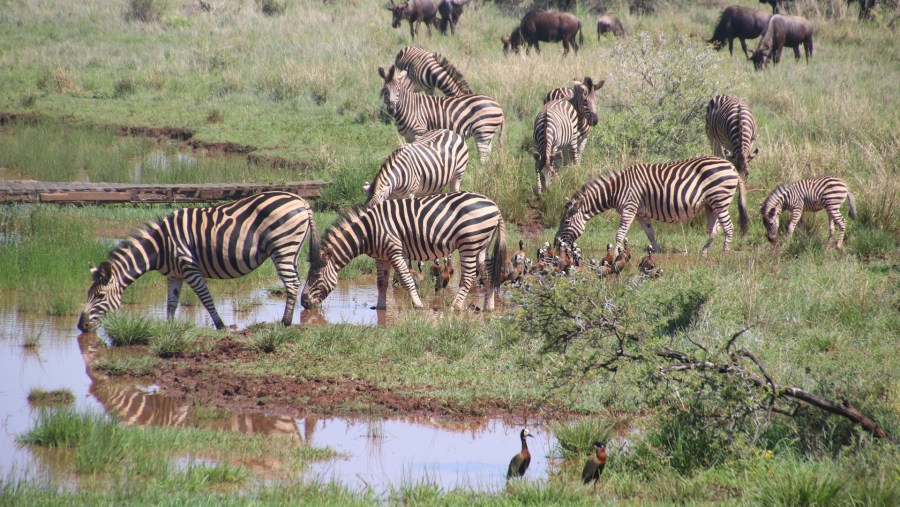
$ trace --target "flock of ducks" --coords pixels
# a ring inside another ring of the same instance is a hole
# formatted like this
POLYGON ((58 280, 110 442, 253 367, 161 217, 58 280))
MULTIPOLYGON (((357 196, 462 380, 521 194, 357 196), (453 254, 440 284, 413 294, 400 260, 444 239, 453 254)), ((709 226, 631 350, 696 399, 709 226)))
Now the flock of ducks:
MULTIPOLYGON (((582 480, 584 484, 593 483, 595 489, 600 476, 604 470, 607 460, 606 443, 602 441, 596 441, 593 445, 594 452, 584 465, 582 472, 582 480)), ((526 437, 534 437, 526 427, 520 431, 521 450, 511 459, 507 473, 506 480, 523 477, 529 466, 531 459, 531 455, 527 445, 526 437)))

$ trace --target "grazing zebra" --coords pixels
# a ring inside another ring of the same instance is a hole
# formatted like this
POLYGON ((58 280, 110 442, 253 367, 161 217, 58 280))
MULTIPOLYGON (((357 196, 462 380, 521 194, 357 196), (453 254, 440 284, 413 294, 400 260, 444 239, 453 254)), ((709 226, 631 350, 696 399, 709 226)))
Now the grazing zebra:
POLYGON ((379 74, 384 80, 382 95, 388 113, 395 121, 398 130, 410 143, 417 136, 430 130, 441 129, 452 130, 466 137, 474 136, 482 164, 486 162, 491 149, 492 141, 496 133, 499 139, 504 123, 503 110, 495 100, 482 95, 467 95, 452 97, 436 97, 413 92, 412 84, 405 71, 398 71, 393 65, 386 71, 379 67, 379 74))
POLYGON ((706 133, 711 145, 714 156, 726 158, 734 164, 739 174, 746 179, 749 175, 749 162, 759 154, 759 148, 751 149, 757 137, 755 120, 749 108, 742 99, 731 95, 718 95, 710 101, 707 108, 706 123, 706 133))
POLYGON ((842 248, 846 224, 840 212, 840 207, 846 199, 849 203, 849 218, 856 218, 855 200, 843 180, 833 177, 820 177, 822 178, 808 179, 779 185, 765 200, 761 207, 761 213, 768 239, 772 244, 776 241, 780 214, 784 211, 790 211, 790 220, 787 226, 787 237, 791 236, 804 211, 818 211, 824 208, 829 218, 829 231, 828 246, 830 247, 837 225, 839 232, 835 245, 838 250, 842 248))
POLYGON ((598 123, 598 117, 596 106, 596 91, 603 86, 604 80, 595 85, 590 77, 586 77, 583 83, 575 81, 572 88, 574 97, 570 100, 556 100, 546 103, 536 117, 533 131, 535 167, 537 175, 536 192, 539 196, 549 184, 555 171, 554 164, 562 150, 567 149, 571 154, 574 164, 578 165, 585 146, 590 128, 598 123))
POLYGON ((442 55, 411 46, 407 46, 398 53, 395 59, 395 68, 406 71, 409 79, 418 87, 430 95, 434 94, 435 87, 439 89, 447 96, 469 95, 472 91, 460 72, 442 55))
POLYGON ((296 267, 297 258, 307 233, 311 231, 311 248, 315 242, 315 228, 311 209, 304 199, 288 192, 265 192, 222 205, 202 208, 183 208, 157 221, 149 223, 133 232, 109 253, 108 259, 92 270, 93 282, 88 291, 88 302, 79 319, 78 328, 83 331, 94 328, 102 316, 119 308, 125 288, 146 272, 156 270, 168 279, 167 316, 171 321, 177 307, 182 286, 185 280, 201 301, 219 330, 224 327, 205 282, 206 278, 231 279, 247 275, 270 257, 286 289, 286 306, 282 322, 286 325, 291 324, 299 285, 296 267))
MULTIPOLYGON (((492 236, 496 236, 493 259, 507 259, 504 222, 497 205, 482 195, 468 192, 456 192, 419 198, 387 200, 377 206, 367 209, 354 208, 328 230, 322 242, 321 250, 310 256, 310 270, 301 298, 301 304, 306 308, 317 307, 336 285, 338 272, 355 257, 366 253, 377 262, 378 309, 385 309, 390 268, 394 269, 399 273, 402 286, 410 293, 414 307, 423 307, 407 265, 407 260, 426 260, 447 257, 455 250, 459 251, 462 274, 459 290, 453 304, 454 309, 461 309, 477 274, 483 272, 487 252, 492 236)), ((494 306, 494 293, 503 275, 505 262, 496 262, 485 286, 484 309, 490 311, 494 306)))
POLYGON ((390 198, 412 197, 439 192, 450 183, 453 192, 458 191, 468 163, 468 150, 463 137, 450 130, 440 129, 418 136, 414 142, 399 147, 385 160, 371 185, 366 181, 364 188, 367 196, 366 207, 373 207, 390 198))
POLYGON ((660 252, 651 223, 651 219, 669 223, 677 223, 689 220, 702 210, 706 211, 709 237, 701 253, 707 254, 721 226, 725 234, 724 251, 729 251, 733 233, 733 226, 728 210, 737 188, 739 195, 740 222, 742 233, 746 231, 748 219, 742 181, 731 163, 723 159, 712 157, 701 157, 671 163, 634 165, 620 171, 598 177, 584 184, 566 203, 566 209, 556 236, 556 241, 571 244, 584 232, 586 222, 592 217, 609 209, 616 209, 621 215, 615 246, 618 251, 633 220, 638 219, 655 251, 660 252))

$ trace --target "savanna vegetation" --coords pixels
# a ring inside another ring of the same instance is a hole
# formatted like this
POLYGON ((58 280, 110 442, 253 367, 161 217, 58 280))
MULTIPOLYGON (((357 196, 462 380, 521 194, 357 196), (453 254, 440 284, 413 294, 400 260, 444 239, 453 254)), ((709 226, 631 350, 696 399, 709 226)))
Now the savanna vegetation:
MULTIPOLYGON (((751 163, 749 182, 750 231, 724 256, 720 237, 708 259, 697 255, 706 237, 704 222, 657 227, 664 277, 645 281, 631 268, 617 279, 601 281, 592 274, 528 281, 526 289, 511 289, 496 317, 428 311, 402 316, 394 326, 314 325, 284 330, 268 324, 227 335, 251 352, 251 360, 206 365, 252 377, 273 374, 297 383, 310 378, 352 378, 414 398, 431 398, 465 415, 477 415, 485 403, 517 413, 579 416, 555 425, 562 460, 547 482, 517 482, 504 492, 485 494, 413 484, 390 493, 387 502, 429 504, 742 503, 756 505, 900 505, 900 364, 895 338, 900 334, 900 184, 900 75, 895 2, 878 2, 872 20, 863 21, 841 0, 794 0, 783 7, 814 23, 816 52, 808 65, 794 61, 787 50, 780 64, 758 73, 743 56, 713 51, 704 42, 727 1, 577 1, 586 36, 584 48, 562 60, 559 44, 542 44, 542 55, 502 57, 500 35, 508 35, 532 1, 474 2, 467 5, 455 37, 421 36, 415 43, 446 55, 461 70, 475 92, 495 97, 507 114, 504 142, 483 166, 473 155, 462 186, 496 200, 507 222, 511 248, 523 237, 530 255, 554 234, 566 198, 593 176, 636 162, 673 160, 710 152, 703 129, 706 102, 717 93, 743 96, 758 120, 760 156, 751 163), (547 91, 584 75, 607 80, 600 93, 600 123, 593 129, 580 167, 566 166, 539 202, 533 195, 532 122, 547 91), (823 213, 807 215, 802 231, 776 249, 766 242, 757 211, 766 194, 780 182, 828 174, 843 177, 857 201, 858 219, 849 221, 844 251, 824 250, 828 227, 823 213), (859 425, 747 380, 751 373, 853 407, 879 425, 887 437, 878 439, 859 425), (609 439, 611 456, 596 496, 578 483, 580 468, 595 439, 609 439), (596 39, 594 20, 606 11, 617 13, 630 37, 596 39)), ((36 121, 0 124, 0 178, 126 182, 283 181, 318 178, 330 182, 314 205, 320 231, 344 208, 363 201, 362 185, 402 140, 382 109, 377 68, 391 64, 398 50, 411 42, 406 27, 392 31, 383 4, 360 0, 323 3, 315 0, 208 2, 91 0, 66 2, 0 2, 0 112, 34 113, 36 121), (256 147, 255 153, 299 162, 285 167, 250 165, 241 157, 210 157, 175 142, 117 135, 117 126, 181 127, 194 131, 194 138, 256 147)), ((303 481, 289 471, 272 483, 256 481, 255 459, 275 455, 293 472, 328 452, 283 444, 278 439, 196 430, 122 427, 99 415, 58 408, 42 417, 21 444, 67 448, 64 472, 78 478, 75 490, 37 480, 3 480, 0 504, 372 503, 386 498, 303 481), (209 458, 175 468, 171 458, 188 454, 209 458)), ((170 205, 64 207, 21 205, 0 208, 0 289, 19 310, 68 317, 75 323, 89 280, 86 265, 103 259, 110 246, 134 226, 172 211, 170 205)), ((212 347, 222 334, 130 315, 127 311, 104 321, 110 344, 91 367, 100 375, 149 376, 212 347)), ((619 217, 611 213, 593 219, 579 242, 587 258, 599 258, 615 233, 619 217)), ((241 280, 211 283, 212 294, 241 296, 277 279, 269 263, 241 280)), ((125 292, 125 303, 166 298, 163 278, 148 274, 125 292)), ((340 276, 374 281, 374 262, 357 258, 340 276)), ((638 226, 628 235, 637 253, 647 242, 638 226)), ((345 412, 377 409, 348 399, 345 412)))

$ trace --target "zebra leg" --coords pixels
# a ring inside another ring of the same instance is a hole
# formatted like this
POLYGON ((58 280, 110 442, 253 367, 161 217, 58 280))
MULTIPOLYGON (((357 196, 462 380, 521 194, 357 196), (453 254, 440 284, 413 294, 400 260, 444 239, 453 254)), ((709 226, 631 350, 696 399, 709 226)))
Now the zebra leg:
POLYGON ((650 243, 653 247, 655 252, 660 252, 660 249, 657 243, 654 230, 653 231, 651 220, 646 218, 642 219, 638 219, 647 236, 650 243))
POLYGON ((479 154, 479 159, 482 164, 486 164, 491 150, 492 141, 493 137, 493 133, 489 134, 480 131, 475 134, 476 147, 479 154))
POLYGON ((413 305, 416 308, 421 308, 424 306, 418 294, 415 282, 410 273, 405 256, 401 253, 392 254, 390 257, 390 264, 398 274, 402 285, 409 293, 412 299, 413 305))
MULTIPOLYGON (((722 227, 724 234, 724 241, 723 252, 729 252, 734 232, 734 228, 733 223, 728 212, 728 207, 722 207, 719 209, 713 209, 708 211, 708 214, 715 214, 718 218, 718 224, 722 227)), ((705 249, 704 254, 708 252, 708 250, 717 234, 717 228, 713 228, 705 249)))
POLYGON ((620 223, 616 236, 616 242, 615 246, 617 250, 622 246, 625 237, 636 215, 636 209, 630 208, 625 208, 622 212, 620 223))
POLYGON ((286 299, 286 304, 282 320, 282 324, 286 326, 291 325, 297 297, 300 287, 300 283, 296 269, 296 263, 299 250, 293 255, 278 257, 271 257, 277 273, 285 287, 286 299))
POLYGON ((179 299, 181 292, 181 290, 184 280, 183 278, 168 278, 167 281, 168 286, 167 305, 166 307, 167 311, 167 320, 173 320, 179 303, 179 299))
POLYGON ((391 265, 390 261, 382 260, 376 260, 376 282, 378 294, 376 306, 373 308, 381 310, 386 309, 387 288, 388 288, 391 265))
POLYGON ((790 218, 787 227, 786 233, 787 239, 791 237, 794 231, 802 216, 802 208, 795 208, 791 210, 790 218))
MULTIPOLYGON (((479 276, 480 275, 483 281, 484 299, 483 311, 493 311, 495 306, 495 289, 493 285, 493 266, 488 266, 487 262, 479 262, 480 270, 479 276)), ((490 240, 485 245, 484 249, 478 254, 478 259, 486 259, 487 250, 490 246, 490 240)), ((502 262, 502 259, 494 259, 493 262, 502 262)))
POLYGON ((197 269, 192 267, 187 269, 183 267, 182 271, 185 275, 185 279, 190 287, 195 292, 210 315, 216 328, 222 330, 225 326, 215 307, 204 278, 197 269))
POLYGON ((465 255, 460 254, 460 263, 461 269, 460 288, 453 302, 452 308, 456 310, 462 310, 467 296, 476 277, 477 271, 477 256, 465 255))
POLYGON ((702 255, 707 255, 718 233, 718 217, 711 208, 707 207, 706 212, 708 231, 708 239, 701 251, 702 255))
POLYGON ((830 243, 834 234, 835 224, 838 229, 838 234, 836 239, 835 246, 838 249, 842 249, 846 227, 846 223, 841 215, 839 210, 836 206, 832 208, 826 208, 826 213, 828 213, 830 221, 829 229, 830 229, 829 243, 830 243))

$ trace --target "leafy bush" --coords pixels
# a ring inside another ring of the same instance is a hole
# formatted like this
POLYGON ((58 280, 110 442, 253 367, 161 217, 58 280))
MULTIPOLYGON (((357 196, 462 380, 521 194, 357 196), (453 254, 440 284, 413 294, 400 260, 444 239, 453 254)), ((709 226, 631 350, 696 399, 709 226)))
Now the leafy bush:
POLYGON ((720 63, 723 57, 706 45, 690 39, 671 40, 661 34, 639 33, 629 39, 615 43, 612 60, 619 62, 617 101, 624 106, 625 111, 610 118, 610 122, 620 123, 612 128, 623 133, 625 145, 634 152, 661 156, 670 161, 673 157, 688 157, 705 150, 705 110, 710 99, 719 94, 733 92, 737 78, 720 63))

